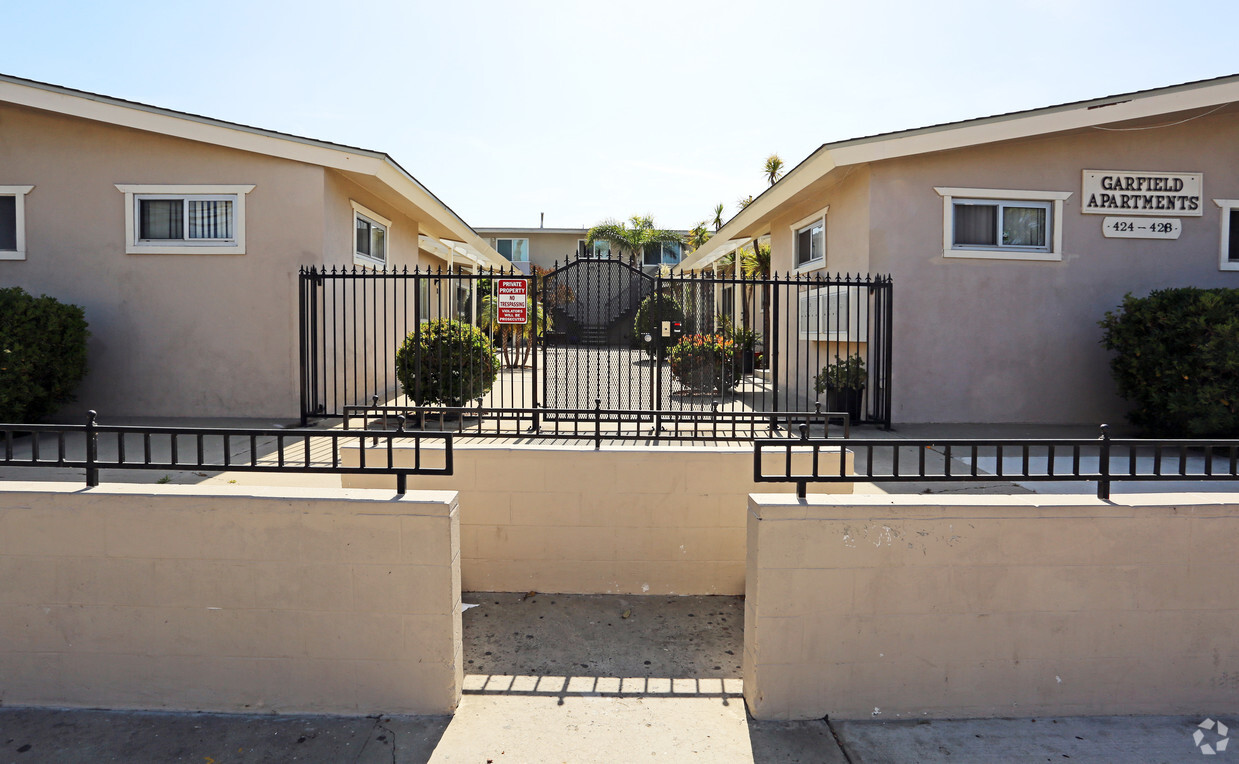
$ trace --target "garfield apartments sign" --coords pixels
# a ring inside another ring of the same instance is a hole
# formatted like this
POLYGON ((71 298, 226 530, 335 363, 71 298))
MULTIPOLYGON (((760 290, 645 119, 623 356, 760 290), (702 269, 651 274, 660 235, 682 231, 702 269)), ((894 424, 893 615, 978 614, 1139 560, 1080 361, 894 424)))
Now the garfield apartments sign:
POLYGON ((1092 214, 1144 216, 1199 216, 1203 215, 1202 194, 1202 173, 1141 172, 1105 170, 1083 170, 1082 212, 1092 214))

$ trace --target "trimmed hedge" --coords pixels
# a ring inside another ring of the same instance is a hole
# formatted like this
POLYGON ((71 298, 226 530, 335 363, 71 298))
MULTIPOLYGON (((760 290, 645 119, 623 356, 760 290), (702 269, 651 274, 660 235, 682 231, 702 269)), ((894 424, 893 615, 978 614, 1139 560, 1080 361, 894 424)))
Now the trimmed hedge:
POLYGON ((82 307, 63 303, 45 295, 36 298, 18 287, 0 288, 0 423, 33 423, 52 413, 62 404, 74 400, 73 392, 87 372, 87 324, 82 307))
POLYGON ((483 332, 470 324, 448 319, 440 319, 423 323, 418 331, 410 332, 396 354, 397 377, 405 392, 418 406, 429 405, 462 406, 468 401, 482 397, 491 389, 497 375, 498 366, 493 345, 483 332))
POLYGON ((1109 364, 1121 395, 1135 407, 1127 414, 1130 421, 1150 434, 1165 437, 1239 437, 1239 289, 1201 289, 1188 287, 1153 291, 1143 299, 1127 294, 1118 310, 1107 312, 1099 325, 1104 329, 1103 346, 1117 352, 1109 364))

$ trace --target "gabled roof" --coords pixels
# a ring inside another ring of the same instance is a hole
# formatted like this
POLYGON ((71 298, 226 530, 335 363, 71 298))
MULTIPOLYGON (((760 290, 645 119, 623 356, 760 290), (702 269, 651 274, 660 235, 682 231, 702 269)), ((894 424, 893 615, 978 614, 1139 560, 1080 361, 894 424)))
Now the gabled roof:
POLYGON ((768 232, 770 218, 786 203, 834 170, 866 163, 1142 119, 1199 109, 1203 115, 1239 100, 1239 74, 1224 77, 969 120, 856 138, 822 145, 723 226, 710 241, 687 258, 679 268, 694 268, 707 264, 747 240, 768 232))
POLYGON ((386 153, 273 131, 6 75, 0 73, 0 101, 99 122, 317 165, 339 171, 370 190, 391 197, 392 192, 410 208, 406 211, 418 220, 424 232, 437 238, 465 243, 496 264, 506 265, 507 261, 482 241, 469 225, 386 153))

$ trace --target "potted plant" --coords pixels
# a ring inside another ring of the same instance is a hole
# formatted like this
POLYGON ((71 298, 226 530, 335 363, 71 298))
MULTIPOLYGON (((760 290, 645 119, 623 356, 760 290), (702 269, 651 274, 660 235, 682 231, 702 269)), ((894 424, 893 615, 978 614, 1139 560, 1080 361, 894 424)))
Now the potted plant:
POLYGON ((755 349, 760 337, 756 332, 743 326, 736 326, 729 316, 721 313, 716 319, 722 335, 734 343, 742 372, 747 374, 753 372, 756 365, 756 358, 758 354, 755 349))
POLYGON ((865 388, 867 383, 867 372, 864 361, 859 355, 849 355, 845 360, 836 355, 834 361, 823 368, 815 377, 815 391, 819 394, 827 392, 827 408, 831 411, 847 412, 852 421, 860 421, 865 388))

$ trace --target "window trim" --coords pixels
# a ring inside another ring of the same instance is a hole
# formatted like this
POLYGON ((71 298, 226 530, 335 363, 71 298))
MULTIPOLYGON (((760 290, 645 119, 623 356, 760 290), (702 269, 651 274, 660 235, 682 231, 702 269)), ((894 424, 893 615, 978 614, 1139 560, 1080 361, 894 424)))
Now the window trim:
POLYGON ((354 200, 349 201, 354 212, 349 232, 350 240, 350 251, 352 251, 354 264, 369 267, 386 267, 390 261, 392 222, 387 218, 377 213, 354 200), (373 225, 380 225, 384 230, 384 258, 380 259, 358 252, 356 240, 356 223, 359 216, 373 225))
POLYGON ((1016 260, 1031 261, 1062 261, 1062 242, 1063 202, 1072 196, 1073 192, 1067 192, 947 187, 933 187, 943 200, 943 240, 942 253, 944 258, 1016 260), (1050 245, 1049 250, 995 247, 989 248, 961 246, 955 246, 953 241, 954 219, 954 199, 1005 202, 1012 201, 1051 202, 1050 245))
POLYGON ((641 261, 641 267, 656 268, 660 268, 666 266, 673 267, 683 261, 685 244, 679 242, 654 242, 643 248, 641 261), (664 247, 670 243, 674 243, 679 247, 679 251, 678 255, 673 262, 667 262, 664 247), (658 262, 649 262, 648 259, 651 253, 649 249, 650 246, 658 246, 658 262))
POLYGON ((15 250, 0 250, 0 261, 24 261, 26 257, 25 202, 25 196, 34 189, 34 185, 5 185, 0 187, 0 196, 13 196, 15 200, 15 250))
POLYGON ((578 241, 578 259, 611 259, 611 242, 599 239, 595 241, 591 247, 587 246, 587 240, 581 237, 578 241), (599 255, 598 250, 599 246, 604 246, 606 249, 606 255, 599 255))
POLYGON ((797 274, 821 270, 826 267, 827 253, 827 224, 826 220, 829 209, 829 204, 816 212, 797 221, 789 226, 792 240, 791 252, 793 268, 792 273, 797 274), (798 236, 801 231, 820 221, 823 225, 823 242, 821 258, 808 260, 801 264, 797 264, 797 246, 798 236))
POLYGON ((530 237, 507 236, 495 238, 493 247, 498 253, 498 243, 503 240, 514 241, 524 241, 525 245, 524 249, 525 253, 525 260, 513 260, 508 257, 510 263, 526 263, 530 262, 530 237))
POLYGON ((1239 271, 1239 256, 1232 260, 1229 256, 1230 221, 1233 211, 1239 211, 1239 199, 1213 199, 1214 203, 1221 209, 1221 218, 1219 248, 1219 271, 1239 271))
POLYGON ((252 184, 244 185, 171 185, 115 184, 115 188, 125 194, 125 254, 245 255, 246 251, 245 219, 245 196, 256 187, 252 184), (234 238, 228 242, 222 243, 218 240, 209 240, 209 243, 193 244, 184 240, 154 241, 142 241, 138 240, 137 209, 139 197, 161 196, 187 199, 196 196, 233 196, 233 226, 234 238))

